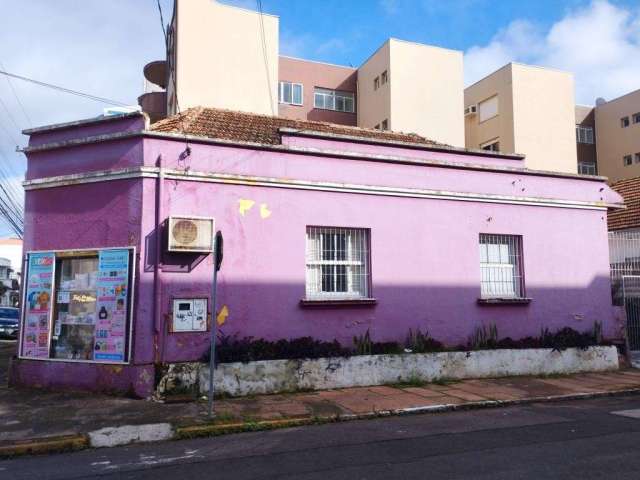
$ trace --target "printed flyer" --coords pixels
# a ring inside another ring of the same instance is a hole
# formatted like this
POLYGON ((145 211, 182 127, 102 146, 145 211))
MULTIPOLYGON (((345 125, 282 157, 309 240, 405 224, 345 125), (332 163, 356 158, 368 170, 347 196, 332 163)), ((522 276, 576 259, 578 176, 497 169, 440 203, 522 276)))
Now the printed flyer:
POLYGON ((29 358, 49 358, 49 341, 50 319, 52 304, 52 288, 55 260, 55 253, 29 253, 27 285, 24 311, 21 356, 29 358))
POLYGON ((125 362, 125 357, 127 318, 127 308, 129 268, 129 257, 130 251, 126 249, 118 249, 116 250, 101 250, 99 254, 97 288, 96 323, 94 353, 94 360, 98 361, 119 362, 125 362))

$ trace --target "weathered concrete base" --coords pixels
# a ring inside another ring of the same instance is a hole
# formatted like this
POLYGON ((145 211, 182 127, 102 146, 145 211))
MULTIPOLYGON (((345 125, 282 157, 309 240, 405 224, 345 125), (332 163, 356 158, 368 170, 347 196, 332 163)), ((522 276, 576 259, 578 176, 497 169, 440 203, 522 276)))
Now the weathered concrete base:
MULTIPOLYGON (((216 393, 237 396, 274 393, 308 389, 317 390, 388 384, 417 381, 432 381, 443 378, 458 379, 532 375, 566 374, 582 372, 618 370, 618 353, 615 347, 591 347, 584 350, 572 348, 560 352, 549 349, 491 350, 468 352, 447 352, 427 354, 377 355, 343 358, 328 358, 308 360, 281 360, 220 364, 216 369, 214 387, 216 393)), ((199 375, 199 391, 208 392, 208 367, 203 363, 199 375)))
POLYGON ((173 438, 173 427, 168 423, 159 423, 157 424, 135 425, 129 425, 114 427, 108 427, 88 433, 90 446, 95 448, 102 447, 110 447, 135 443, 161 441, 173 438))

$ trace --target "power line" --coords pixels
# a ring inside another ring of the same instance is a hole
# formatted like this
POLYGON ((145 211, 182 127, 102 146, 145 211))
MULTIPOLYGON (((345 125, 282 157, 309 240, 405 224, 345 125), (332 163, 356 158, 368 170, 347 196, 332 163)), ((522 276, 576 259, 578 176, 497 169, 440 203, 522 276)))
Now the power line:
MULTIPOLYGON (((5 76, 6 80, 10 87, 15 97, 15 98, 21 109, 23 114, 25 117, 30 127, 32 127, 33 123, 30 118, 13 85, 9 77, 5 76)), ((5 70, 5 68, 1 61, 0 62, 0 69, 5 70)))
POLYGON ((13 78, 32 83, 41 86, 53 89, 62 92, 71 94, 99 102, 111 105, 116 105, 125 107, 130 105, 122 102, 74 90, 40 81, 26 77, 0 70, 0 74, 13 78))
POLYGON ((263 55, 267 79, 267 84, 270 102, 271 111, 273 116, 276 116, 274 105, 274 100, 271 86, 271 82, 267 49, 266 38, 264 23, 264 17, 261 0, 256 0, 259 13, 260 17, 260 22, 261 38, 263 55))

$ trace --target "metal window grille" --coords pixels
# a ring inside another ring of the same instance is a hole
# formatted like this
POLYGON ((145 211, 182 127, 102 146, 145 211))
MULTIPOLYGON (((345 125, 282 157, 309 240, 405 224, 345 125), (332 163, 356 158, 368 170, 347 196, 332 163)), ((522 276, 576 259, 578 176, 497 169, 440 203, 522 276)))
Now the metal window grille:
POLYGON ((610 277, 611 278, 612 300, 614 305, 623 305, 623 292, 622 279, 626 276, 635 276, 640 275, 640 230, 632 230, 630 231, 615 231, 609 232, 610 277))
POLYGON ((480 234, 480 241, 481 293, 481 298, 520 298, 524 296, 523 279, 521 256, 522 246, 521 237, 512 235, 480 234))
POLYGON ((354 298, 368 298, 370 285, 369 250, 369 231, 365 229, 335 228, 320 227, 308 227, 306 243, 306 298, 339 298, 343 299, 354 298))

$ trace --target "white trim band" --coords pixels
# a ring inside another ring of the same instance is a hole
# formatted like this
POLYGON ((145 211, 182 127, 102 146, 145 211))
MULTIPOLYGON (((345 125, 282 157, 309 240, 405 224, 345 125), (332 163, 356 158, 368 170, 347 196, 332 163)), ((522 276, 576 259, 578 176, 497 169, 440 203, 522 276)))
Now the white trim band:
MULTIPOLYGON (((165 179, 213 183, 304 190, 311 190, 344 193, 356 193, 372 195, 479 202, 580 209, 603 210, 610 208, 621 208, 621 205, 597 201, 585 201, 536 197, 501 195, 440 190, 395 187, 289 179, 232 174, 189 171, 188 172, 172 169, 163 169, 165 179)), ((131 168, 49 177, 25 181, 23 185, 26 191, 49 188, 96 183, 107 181, 143 178, 158 178, 161 169, 154 167, 135 167, 131 168)))

